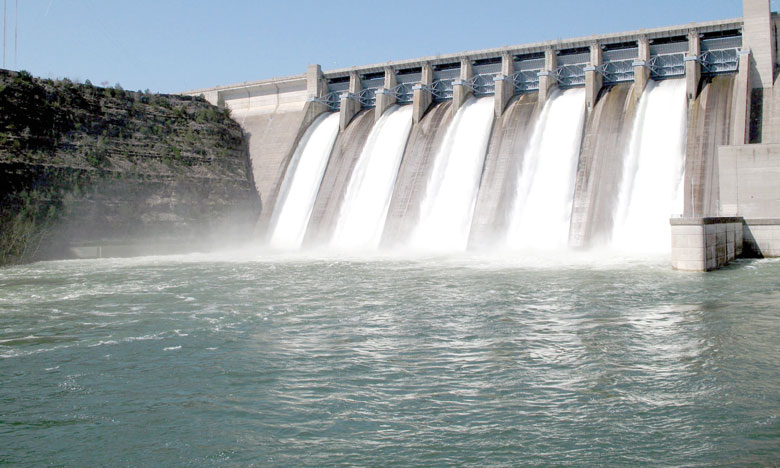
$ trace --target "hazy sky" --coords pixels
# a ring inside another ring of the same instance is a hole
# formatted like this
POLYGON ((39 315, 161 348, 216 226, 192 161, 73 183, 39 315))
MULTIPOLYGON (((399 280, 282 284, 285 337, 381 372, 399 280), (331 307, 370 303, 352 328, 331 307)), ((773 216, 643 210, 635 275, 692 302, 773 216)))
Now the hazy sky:
POLYGON ((742 11, 742 0, 654 0, 646 2, 631 0, 473 0, 372 2, 368 1, 164 0, 0 0, 6 8, 5 47, 5 68, 28 70, 36 75, 53 78, 65 77, 113 85, 119 82, 124 88, 171 92, 303 73, 309 63, 320 63, 325 70, 409 58, 572 37, 739 17, 742 11), (18 2, 18 29, 15 15, 18 2), (18 47, 13 43, 18 32, 18 47))

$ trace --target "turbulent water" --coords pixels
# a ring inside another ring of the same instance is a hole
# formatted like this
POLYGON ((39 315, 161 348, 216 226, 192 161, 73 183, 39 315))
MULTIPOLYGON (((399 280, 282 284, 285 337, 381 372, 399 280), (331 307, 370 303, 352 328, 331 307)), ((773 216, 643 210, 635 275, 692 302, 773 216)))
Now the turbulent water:
POLYGON ((282 185, 278 203, 274 210, 270 240, 270 244, 276 248, 285 249, 296 249, 301 246, 321 182, 326 169, 329 157, 339 131, 339 113, 322 114, 307 130, 297 147, 292 158, 282 185))
POLYGON ((612 243, 617 248, 635 251, 646 250, 664 252, 670 250, 671 232, 668 220, 671 216, 683 214, 683 179, 687 117, 686 80, 669 80, 660 82, 650 81, 641 98, 624 167, 612 243))
POLYGON ((666 259, 612 259, 606 264, 594 257, 371 259, 272 257, 258 252, 240 252, 225 257, 201 255, 120 260, 54 262, 0 269, 0 464, 31 466, 469 466, 768 466, 780 459, 780 290, 778 261, 742 261, 707 275, 672 272, 666 259))
POLYGON ((547 102, 536 125, 526 154, 523 159, 523 165, 518 184, 507 237, 507 244, 514 249, 533 249, 538 248, 557 249, 567 245, 578 160, 585 115, 585 89, 571 89, 564 91, 556 90, 547 102))
POLYGON ((412 106, 394 106, 383 115, 372 129, 351 177, 338 218, 333 238, 331 243, 336 248, 352 250, 364 250, 377 248, 380 242, 391 197, 412 124, 412 106))
POLYGON ((436 155, 432 173, 428 182, 425 195, 421 203, 420 218, 409 242, 412 249, 424 251, 463 251, 467 247, 473 212, 477 197, 486 153, 493 122, 494 98, 487 97, 478 99, 469 98, 457 112, 448 128, 440 149, 436 155))

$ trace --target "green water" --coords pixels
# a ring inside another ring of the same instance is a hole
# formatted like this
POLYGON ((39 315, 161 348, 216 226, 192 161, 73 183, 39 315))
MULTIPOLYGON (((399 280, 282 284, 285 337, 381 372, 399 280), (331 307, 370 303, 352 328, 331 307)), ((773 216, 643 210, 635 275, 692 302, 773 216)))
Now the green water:
POLYGON ((226 257, 200 256, 39 263, 0 271, 0 464, 27 466, 469 466, 767 466, 780 461, 780 261, 741 261, 724 270, 704 275, 672 272, 664 259, 552 262, 477 258, 344 260, 271 257, 238 253, 226 257))

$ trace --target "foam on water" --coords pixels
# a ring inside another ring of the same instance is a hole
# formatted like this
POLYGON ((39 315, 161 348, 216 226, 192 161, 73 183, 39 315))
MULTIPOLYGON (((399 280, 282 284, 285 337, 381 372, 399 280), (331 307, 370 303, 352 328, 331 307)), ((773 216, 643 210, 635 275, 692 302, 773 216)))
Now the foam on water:
POLYGON ((339 113, 333 113, 320 115, 306 131, 294 153, 285 176, 271 223, 270 246, 279 249, 297 249, 301 245, 324 173, 339 130, 339 113))

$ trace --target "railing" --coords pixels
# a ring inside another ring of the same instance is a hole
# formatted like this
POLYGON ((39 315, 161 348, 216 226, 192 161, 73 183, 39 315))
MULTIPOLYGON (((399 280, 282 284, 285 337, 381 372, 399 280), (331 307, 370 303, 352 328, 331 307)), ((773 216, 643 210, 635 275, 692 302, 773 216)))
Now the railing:
POLYGON ((585 70, 586 64, 582 64, 562 65, 556 69, 554 74, 561 88, 585 85, 585 70))
POLYGON ((362 108, 370 108, 376 106, 376 93, 379 88, 375 87, 371 87, 362 89, 358 95, 358 100, 362 108))
POLYGON ((435 101, 440 101, 452 99, 453 95, 453 85, 455 80, 446 79, 434 81, 431 85, 416 84, 413 89, 421 89, 430 92, 435 101))
POLYGON ((685 75, 685 55, 681 53, 676 54, 654 55, 647 61, 646 65, 650 69, 652 78, 655 79, 660 79, 683 76, 685 75))
POLYGON ((634 75, 633 60, 624 60, 620 61, 612 61, 604 63, 596 70, 603 75, 605 84, 611 84, 625 82, 629 82, 634 80, 634 75))
POLYGON ((709 74, 729 73, 738 71, 739 65, 739 49, 727 49, 725 50, 713 50, 707 51, 699 56, 699 61, 702 67, 702 72, 709 74))
POLYGON ((654 44, 650 46, 651 57, 645 65, 650 69, 651 77, 656 80, 681 76, 685 76, 685 56, 689 49, 688 41, 675 42, 662 44, 654 44))
POLYGON ((343 94, 348 94, 348 92, 341 90, 327 92, 324 96, 320 97, 309 98, 308 101, 313 102, 318 102, 323 104, 327 106, 330 110, 335 111, 340 110, 340 101, 343 94))
POLYGON ((495 81, 494 79, 497 74, 478 74, 467 80, 458 80, 453 83, 456 85, 462 85, 471 90, 475 96, 483 96, 495 94, 495 81))
POLYGON ((638 55, 638 47, 630 47, 621 49, 605 50, 602 55, 603 64, 596 70, 603 75, 604 83, 611 84, 625 82, 629 82, 634 80, 634 62, 638 55))
POLYGON ((392 88, 388 89, 384 89, 376 92, 379 93, 384 94, 392 96, 396 99, 396 103, 401 104, 407 104, 413 102, 413 88, 417 83, 408 82, 404 83, 401 83, 392 88))
POLYGON ((539 88, 539 72, 543 71, 539 69, 537 70, 522 70, 516 72, 510 77, 514 85, 515 90, 519 93, 538 90, 539 88))

